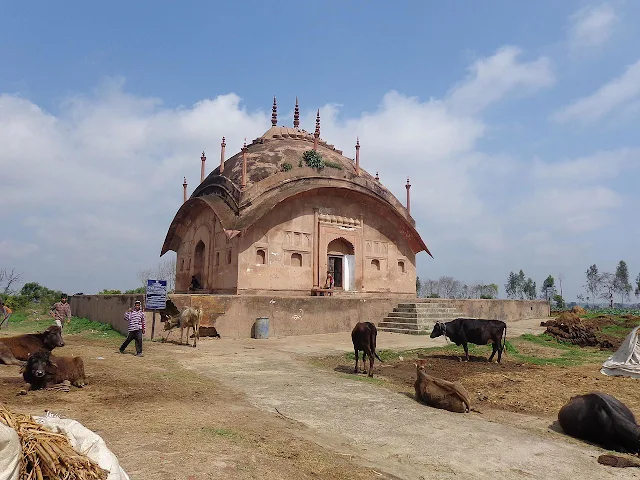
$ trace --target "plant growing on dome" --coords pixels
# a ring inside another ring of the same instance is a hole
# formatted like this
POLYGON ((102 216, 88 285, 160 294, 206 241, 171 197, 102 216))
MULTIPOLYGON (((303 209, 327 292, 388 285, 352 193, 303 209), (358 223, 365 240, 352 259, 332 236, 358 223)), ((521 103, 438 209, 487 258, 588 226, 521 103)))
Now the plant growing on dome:
POLYGON ((303 159, 307 166, 320 170, 325 167, 325 163, 320 153, 314 150, 308 150, 303 153, 303 159))
POLYGON ((284 163, 283 163, 281 167, 281 171, 286 172, 292 170, 293 167, 291 163, 286 162, 284 163))

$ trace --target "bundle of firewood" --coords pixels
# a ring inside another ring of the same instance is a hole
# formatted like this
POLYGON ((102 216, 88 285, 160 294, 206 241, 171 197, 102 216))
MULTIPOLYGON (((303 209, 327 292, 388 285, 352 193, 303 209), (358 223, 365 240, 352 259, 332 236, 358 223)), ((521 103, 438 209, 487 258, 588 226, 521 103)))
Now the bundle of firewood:
POLYGON ((16 431, 21 441, 21 463, 20 480, 106 480, 109 472, 101 468, 87 457, 73 449, 66 436, 49 431, 39 424, 30 415, 15 414, 9 411, 4 405, 0 404, 0 421, 16 431))

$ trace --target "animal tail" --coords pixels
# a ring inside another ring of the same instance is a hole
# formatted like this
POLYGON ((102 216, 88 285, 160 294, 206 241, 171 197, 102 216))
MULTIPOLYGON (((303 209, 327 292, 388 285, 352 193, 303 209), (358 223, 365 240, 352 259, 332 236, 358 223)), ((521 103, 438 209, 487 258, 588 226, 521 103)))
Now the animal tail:
POLYGON ((503 351, 506 352, 506 344, 507 328, 506 321, 505 323, 505 327, 503 335, 503 351))
POLYGON ((382 362, 381 358, 380 358, 376 352, 376 351, 377 329, 373 323, 369 322, 370 324, 370 336, 372 351, 373 355, 381 362, 382 362))

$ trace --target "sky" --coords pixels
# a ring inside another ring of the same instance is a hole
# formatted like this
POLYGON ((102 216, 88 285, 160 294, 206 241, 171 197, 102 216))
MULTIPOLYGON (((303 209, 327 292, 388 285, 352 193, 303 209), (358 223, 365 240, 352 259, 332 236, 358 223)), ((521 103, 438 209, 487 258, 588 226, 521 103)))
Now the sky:
POLYGON ((497 283, 502 298, 508 274, 521 269, 540 286, 547 275, 564 276, 563 292, 567 301, 584 292, 585 272, 595 262, 601 271, 614 272, 618 261, 626 260, 632 282, 640 271, 638 204, 640 89, 640 2, 619 0, 606 2, 541 0, 533 3, 504 0, 451 2, 330 0, 323 2, 162 2, 0 2, 0 268, 14 268, 28 280, 70 293, 136 288, 140 271, 156 267, 166 231, 182 201, 182 180, 186 176, 190 193, 198 186, 201 151, 207 152, 209 170, 215 167, 222 135, 226 137, 228 157, 269 128, 272 98, 278 97, 279 124, 290 124, 296 95, 300 102, 302 127, 313 131, 315 111, 320 108, 323 138, 353 158, 356 136, 361 141, 361 166, 379 178, 404 204, 406 176, 411 178, 411 213, 434 258, 422 252, 416 259, 421 279, 451 276, 467 283, 497 283))

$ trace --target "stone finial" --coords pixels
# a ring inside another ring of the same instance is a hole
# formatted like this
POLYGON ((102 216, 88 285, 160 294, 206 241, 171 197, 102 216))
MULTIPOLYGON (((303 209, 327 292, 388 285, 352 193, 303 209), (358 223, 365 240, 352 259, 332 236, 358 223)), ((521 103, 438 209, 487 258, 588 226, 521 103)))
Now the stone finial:
POLYGON ((376 173, 375 180, 378 181, 379 181, 379 175, 377 171, 376 173))
POLYGON ((271 120, 272 126, 276 126, 277 124, 277 109, 276 96, 274 96, 274 99, 272 109, 272 116, 271 120))
POLYGON ((410 215, 410 190, 411 186, 410 182, 409 177, 407 177, 407 181, 405 186, 407 191, 406 204, 407 211, 410 215))
POLYGON ((242 174, 241 187, 243 190, 246 186, 247 166, 247 157, 246 159, 247 149, 246 138, 245 138, 243 147, 242 148, 242 174))
POLYGON ((295 106, 294 111, 294 118, 293 125, 295 129, 299 128, 299 123, 300 125, 299 118, 299 112, 298 97, 296 96, 295 106))
POLYGON ((204 150, 202 153, 201 160, 201 184, 204 180, 205 176, 205 168, 206 158, 204 150))
POLYGON ((356 164, 355 169, 356 167, 356 175, 360 176, 360 148, 359 139, 357 136, 357 141, 355 146, 356 150, 356 159, 355 157, 356 164))
POLYGON ((219 174, 223 173, 224 170, 225 154, 226 143, 224 135, 222 138, 221 147, 221 156, 219 174))
POLYGON ((320 134, 320 117, 319 108, 317 111, 316 122, 316 126, 314 134, 314 145, 313 150, 317 150, 320 134))
POLYGON ((183 184, 183 203, 186 203, 187 199, 187 189, 188 183, 187 185, 186 177, 184 177, 183 184))

